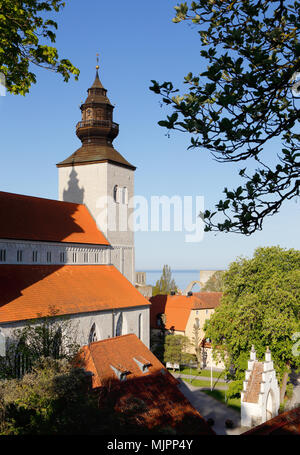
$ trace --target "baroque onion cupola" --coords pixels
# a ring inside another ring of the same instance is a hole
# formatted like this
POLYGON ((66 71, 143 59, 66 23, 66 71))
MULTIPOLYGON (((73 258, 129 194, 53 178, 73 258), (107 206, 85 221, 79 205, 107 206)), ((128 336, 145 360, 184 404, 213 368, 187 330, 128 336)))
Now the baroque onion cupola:
POLYGON ((80 106, 81 112, 81 119, 76 126, 76 135, 82 141, 82 146, 78 149, 73 154, 63 161, 57 164, 57 167, 75 165, 90 164, 100 162, 109 162, 135 170, 136 168, 132 165, 118 152, 114 148, 112 144, 119 132, 119 125, 113 121, 113 106, 107 96, 107 91, 103 86, 99 78, 98 70, 100 66, 96 65, 96 76, 93 85, 87 90, 88 95, 84 103, 80 106))

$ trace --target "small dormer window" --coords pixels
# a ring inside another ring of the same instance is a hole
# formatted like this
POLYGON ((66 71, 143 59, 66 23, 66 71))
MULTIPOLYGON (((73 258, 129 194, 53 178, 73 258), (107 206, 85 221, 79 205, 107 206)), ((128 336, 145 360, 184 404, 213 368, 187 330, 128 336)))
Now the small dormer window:
POLYGON ((145 373, 149 371, 149 368, 152 364, 141 356, 137 356, 132 359, 137 363, 137 364, 142 372, 145 373))
POLYGON ((115 366, 111 365, 110 366, 115 373, 117 377, 120 381, 125 381, 127 378, 127 374, 128 376, 131 372, 127 369, 122 366, 123 365, 119 365, 115 366))

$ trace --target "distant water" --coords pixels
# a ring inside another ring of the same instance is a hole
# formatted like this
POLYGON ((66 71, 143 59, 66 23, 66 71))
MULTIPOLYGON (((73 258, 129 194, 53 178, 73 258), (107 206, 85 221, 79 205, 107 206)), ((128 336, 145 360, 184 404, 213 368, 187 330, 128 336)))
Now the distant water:
MULTIPOLYGON (((172 276, 176 284, 179 289, 183 290, 187 287, 190 282, 195 280, 199 280, 200 276, 200 270, 171 270, 172 276)), ((162 270, 143 270, 146 274, 146 284, 154 286, 160 278, 162 274, 162 270)), ((196 292, 199 291, 199 287, 196 284, 193 290, 196 292)))

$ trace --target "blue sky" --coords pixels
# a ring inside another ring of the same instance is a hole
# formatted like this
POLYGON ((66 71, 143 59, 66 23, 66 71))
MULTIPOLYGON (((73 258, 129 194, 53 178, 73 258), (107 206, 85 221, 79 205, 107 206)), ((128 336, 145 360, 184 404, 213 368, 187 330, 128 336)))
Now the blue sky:
MULTIPOLYGON (((126 159, 137 167, 135 175, 135 193, 148 199, 153 195, 205 196, 205 208, 211 208, 221 198, 224 186, 233 187, 239 183, 238 169, 243 166, 216 163, 207 152, 198 150, 187 151, 190 136, 180 133, 172 133, 169 139, 165 134, 166 130, 156 125, 167 113, 165 108, 160 108, 159 97, 149 90, 151 78, 160 81, 171 80, 181 88, 184 76, 189 72, 200 72, 204 63, 200 56, 200 45, 196 29, 184 24, 172 24, 175 2, 171 0, 144 2, 133 0, 126 2, 120 1, 74 0, 67 3, 64 10, 56 16, 58 28, 56 45, 62 58, 67 56, 81 71, 79 81, 72 80, 67 84, 63 82, 61 77, 49 71, 36 69, 37 83, 25 97, 9 95, 0 98, 1 140, 0 190, 49 198, 57 199, 57 171, 55 164, 63 160, 79 147, 80 143, 75 134, 75 125, 80 119, 79 106, 86 96, 86 90, 92 83, 95 75, 96 53, 100 53, 100 79, 107 89, 110 100, 115 105, 114 120, 120 124, 120 133, 113 145, 126 159)), ((235 234, 206 233, 200 243, 185 243, 185 233, 171 232, 137 232, 135 237, 136 245, 136 269, 160 269, 166 263, 174 269, 223 269, 238 256, 251 256, 257 246, 278 245, 287 248, 299 248, 299 215, 300 201, 293 200, 286 204, 279 214, 266 220, 263 231, 248 237, 235 234)), ((267 153, 275 153, 270 149, 267 153)))

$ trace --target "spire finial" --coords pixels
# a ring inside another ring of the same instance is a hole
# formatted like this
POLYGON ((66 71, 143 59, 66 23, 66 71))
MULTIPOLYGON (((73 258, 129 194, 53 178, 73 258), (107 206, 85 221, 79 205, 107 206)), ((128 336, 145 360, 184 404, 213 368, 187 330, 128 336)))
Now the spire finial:
POLYGON ((97 60, 96 70, 100 69, 99 68, 99 55, 100 54, 96 53, 96 62, 97 60))

